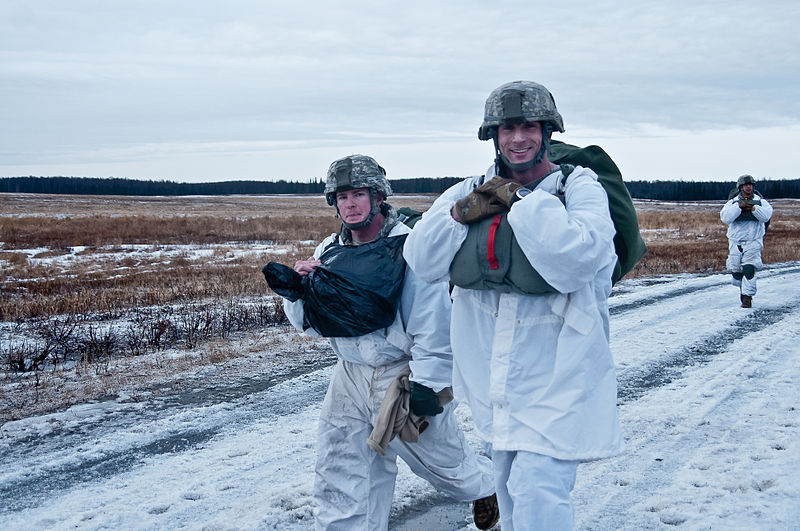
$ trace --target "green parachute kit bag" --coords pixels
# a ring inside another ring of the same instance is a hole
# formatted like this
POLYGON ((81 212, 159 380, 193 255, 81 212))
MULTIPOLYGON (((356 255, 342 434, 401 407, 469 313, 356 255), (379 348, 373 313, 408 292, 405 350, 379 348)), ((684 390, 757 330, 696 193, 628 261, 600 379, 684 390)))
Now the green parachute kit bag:
MULTIPOLYGON (((450 268, 451 283, 464 288, 481 290, 490 289, 505 292, 517 292, 532 295, 540 295, 556 292, 530 264, 518 244, 508 223, 507 212, 489 217, 471 225, 466 239, 455 256, 450 268)), ((614 242, 617 259, 611 281, 615 283, 631 270, 647 251, 639 230, 637 214, 630 195, 622 180, 621 173, 611 158, 598 146, 579 147, 552 140, 551 149, 551 161, 562 166, 563 183, 575 166, 591 168, 596 174, 608 197, 610 214, 616 230, 614 242)), ((559 194, 559 198, 565 202, 564 196, 559 194)))

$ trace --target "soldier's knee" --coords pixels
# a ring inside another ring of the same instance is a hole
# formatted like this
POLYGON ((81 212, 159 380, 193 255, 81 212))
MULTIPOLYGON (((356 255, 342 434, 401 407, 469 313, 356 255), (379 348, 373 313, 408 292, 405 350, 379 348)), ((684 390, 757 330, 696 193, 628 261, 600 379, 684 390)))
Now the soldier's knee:
POLYGON ((750 264, 747 264, 742 266, 742 272, 744 276, 745 277, 749 280, 754 278, 755 274, 755 266, 750 264))
POLYGON ((741 272, 734 272, 733 271, 732 276, 736 281, 741 281, 743 277, 743 273, 741 272))

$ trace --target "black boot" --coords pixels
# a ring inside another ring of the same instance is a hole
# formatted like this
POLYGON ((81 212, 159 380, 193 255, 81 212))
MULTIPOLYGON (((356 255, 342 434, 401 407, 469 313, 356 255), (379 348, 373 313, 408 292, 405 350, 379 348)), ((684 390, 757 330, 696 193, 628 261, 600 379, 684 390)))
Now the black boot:
POLYGON ((477 528, 481 530, 488 530, 495 526, 499 520, 499 511, 496 494, 473 501, 473 512, 474 522, 477 528))

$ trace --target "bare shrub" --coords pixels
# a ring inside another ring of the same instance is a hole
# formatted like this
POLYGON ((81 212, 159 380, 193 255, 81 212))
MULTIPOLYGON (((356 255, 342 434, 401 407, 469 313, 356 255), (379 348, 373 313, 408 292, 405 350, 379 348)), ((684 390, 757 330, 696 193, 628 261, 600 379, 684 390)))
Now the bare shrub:
POLYGON ((74 353, 76 348, 76 329, 78 326, 77 314, 69 313, 69 314, 58 316, 50 316, 34 321, 35 325, 34 332, 41 338, 42 352, 53 355, 53 363, 66 362, 70 355, 74 353))
POLYGON ((172 327, 172 322, 169 318, 159 317, 153 321, 146 323, 148 333, 146 337, 149 348, 156 350, 163 350, 167 348, 170 335, 170 330, 172 327))
POLYGON ((21 373, 38 370, 49 354, 41 349, 36 345, 27 341, 10 342, 4 347, 3 357, 9 370, 21 373))
POLYGON ((83 330, 83 333, 78 344, 78 350, 81 355, 81 362, 85 365, 100 361, 109 360, 118 352, 119 340, 113 326, 101 326, 91 323, 83 330))
POLYGON ((128 324, 123 336, 123 339, 127 354, 134 356, 139 356, 145 354, 147 351, 147 338, 143 328, 140 323, 132 322, 128 324))
POLYGON ((288 324, 288 319, 284 311, 283 302, 282 298, 277 295, 273 295, 269 304, 260 304, 258 307, 258 322, 259 326, 282 324, 288 324))

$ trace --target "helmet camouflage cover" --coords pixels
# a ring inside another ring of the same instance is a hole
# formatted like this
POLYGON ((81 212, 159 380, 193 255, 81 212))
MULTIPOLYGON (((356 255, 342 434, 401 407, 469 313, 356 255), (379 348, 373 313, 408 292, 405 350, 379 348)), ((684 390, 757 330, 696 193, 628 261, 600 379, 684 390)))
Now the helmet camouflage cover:
POLYGON ((737 181, 737 187, 739 188, 746 183, 755 184, 755 180, 754 179, 751 175, 747 174, 740 176, 737 181))
POLYGON ((485 104, 484 120, 478 131, 479 140, 488 140, 493 137, 494 129, 503 123, 526 122, 536 121, 550 123, 554 131, 564 132, 563 121, 558 111, 552 94, 542 85, 529 81, 514 81, 497 87, 488 97, 485 104))
POLYGON ((335 205, 336 192, 359 188, 371 188, 382 194, 385 199, 392 194, 391 187, 387 179, 385 170, 371 157, 363 155, 352 155, 335 161, 329 166, 324 192, 328 205, 335 205))

